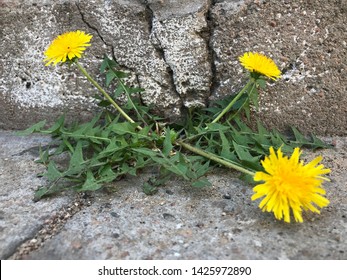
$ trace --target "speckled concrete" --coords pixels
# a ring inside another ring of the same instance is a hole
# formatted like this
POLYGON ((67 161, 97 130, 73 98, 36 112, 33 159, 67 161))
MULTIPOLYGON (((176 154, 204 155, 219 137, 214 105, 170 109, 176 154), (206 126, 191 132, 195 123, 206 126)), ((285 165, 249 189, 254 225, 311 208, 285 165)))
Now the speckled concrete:
POLYGON ((185 107, 205 107, 207 99, 210 95, 210 90, 212 79, 211 57, 210 57, 207 34, 208 36, 209 28, 206 18, 209 6, 209 1, 203 1, 199 1, 183 3, 183 1, 172 1, 171 5, 178 2, 180 9, 172 10, 165 5, 149 5, 153 11, 152 34, 153 41, 159 48, 163 50, 164 58, 172 71, 175 87, 182 100, 185 107))
POLYGON ((237 58, 246 51, 260 51, 273 58, 283 72, 283 78, 260 93, 260 109, 258 116, 270 127, 276 127, 284 130, 293 125, 305 132, 313 132, 320 135, 347 135, 347 103, 346 86, 347 2, 339 0, 322 1, 318 0, 269 1, 255 0, 140 0, 126 1, 122 0, 106 1, 102 0, 84 1, 26 1, 13 0, 1 2, 0 23, 2 27, 0 45, 1 74, 0 83, 0 129, 21 129, 42 119, 53 121, 64 111, 69 119, 90 119, 96 109, 92 97, 96 92, 74 68, 62 67, 44 67, 43 53, 53 38, 66 31, 80 29, 93 34, 92 44, 81 61, 102 85, 104 81, 98 70, 104 53, 115 57, 124 69, 133 73, 133 84, 144 88, 146 92, 141 95, 142 101, 171 121, 177 120, 186 107, 205 106, 211 101, 233 93, 244 83, 246 75, 237 58))
POLYGON ((1 217, 0 248, 1 258, 28 259, 347 259, 347 137, 327 139, 335 145, 334 149, 306 153, 306 159, 311 159, 319 154, 324 156, 324 165, 332 170, 330 177, 331 181, 325 184, 330 205, 322 210, 320 215, 312 213, 304 213, 304 223, 300 224, 293 223, 289 224, 275 220, 271 213, 263 213, 258 207, 258 202, 251 202, 252 187, 237 179, 238 174, 230 170, 216 169, 208 177, 214 186, 202 190, 193 188, 186 183, 179 180, 171 180, 153 196, 147 196, 141 190, 141 185, 152 173, 146 172, 114 183, 114 191, 101 191, 87 196, 88 203, 62 221, 55 218, 58 213, 70 208, 75 196, 71 194, 64 194, 35 203, 32 201, 33 191, 39 183, 44 183, 34 175, 41 167, 32 163, 35 156, 35 148, 29 149, 41 143, 46 143, 47 139, 39 136, 19 138, 8 132, 0 132, 1 174, 1 195, 0 199, 1 217), (47 230, 46 223, 61 224, 55 231, 47 230))
POLYGON ((39 145, 45 145, 50 140, 41 136, 21 137, 15 136, 13 132, 0 132, 0 259, 5 259, 12 255, 16 250, 18 246, 27 240, 33 238, 48 218, 55 215, 58 210, 71 202, 73 196, 62 196, 33 203, 33 191, 39 186, 46 183, 43 179, 37 177, 37 174, 44 171, 44 166, 36 164, 33 160, 38 158, 38 149, 39 145))
POLYGON ((347 131, 347 97, 346 93, 347 77, 347 1, 298 0, 292 1, 280 0, 268 1, 247 1, 248 5, 237 6, 237 1, 219 1, 211 8, 211 15, 214 26, 211 41, 215 59, 215 76, 214 91, 211 96, 211 100, 228 94, 237 88, 243 76, 244 71, 239 65, 237 59, 244 51, 260 51, 273 58, 283 73, 282 79, 268 87, 267 91, 262 91, 260 95, 260 112, 258 116, 270 127, 285 129, 291 124, 305 132, 313 132, 323 135, 331 134, 346 135, 347 131))
MULTIPOLYGON (((269 1, 247 0, 159 0, 27 1, 11 0, 0 3, 1 46, 0 61, 0 128, 20 129, 43 119, 53 121, 65 111, 69 120, 87 120, 95 113, 96 107, 92 98, 96 91, 75 69, 66 67, 44 67, 43 53, 53 38, 66 31, 80 29, 93 34, 92 47, 88 48, 81 63, 103 84, 104 78, 98 70, 103 54, 115 57, 123 69, 133 73, 132 84, 146 88, 141 100, 172 121, 176 120, 186 107, 203 106, 236 90, 244 81, 246 74, 236 59, 245 51, 263 52, 273 58, 283 72, 283 78, 260 93, 260 110, 258 115, 268 126, 285 130, 292 124, 306 133, 314 132, 320 135, 347 135, 347 103, 346 86, 347 2, 339 0, 322 1, 318 0, 269 1)), ((347 137, 331 137, 336 149, 322 151, 325 165, 332 169, 331 182, 326 184, 327 195, 332 203, 319 214, 306 214, 304 224, 286 224, 275 220, 271 214, 262 213, 255 202, 250 202, 251 187, 237 179, 237 174, 227 170, 217 170, 208 176, 214 186, 204 190, 195 190, 182 181, 171 180, 153 196, 146 196, 141 191, 141 183, 151 174, 145 173, 137 178, 127 178, 115 184, 116 193, 99 192, 82 198, 74 194, 64 194, 37 202, 32 201, 34 189, 45 181, 35 175, 44 169, 32 161, 38 156, 37 145, 47 143, 48 139, 40 136, 18 137, 11 132, 0 132, 0 258, 55 259, 347 259, 346 220, 347 198, 347 137)), ((317 153, 307 152, 307 158, 312 158, 317 153)))

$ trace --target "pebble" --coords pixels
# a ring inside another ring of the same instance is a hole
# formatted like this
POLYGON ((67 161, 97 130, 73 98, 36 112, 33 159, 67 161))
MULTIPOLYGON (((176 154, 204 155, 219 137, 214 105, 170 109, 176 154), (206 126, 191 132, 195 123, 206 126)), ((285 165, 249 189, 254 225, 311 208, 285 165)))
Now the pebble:
POLYGON ((117 218, 121 216, 115 212, 111 212, 110 214, 111 216, 117 218))
POLYGON ((176 218, 171 214, 167 213, 163 213, 163 218, 166 220, 175 220, 176 218))

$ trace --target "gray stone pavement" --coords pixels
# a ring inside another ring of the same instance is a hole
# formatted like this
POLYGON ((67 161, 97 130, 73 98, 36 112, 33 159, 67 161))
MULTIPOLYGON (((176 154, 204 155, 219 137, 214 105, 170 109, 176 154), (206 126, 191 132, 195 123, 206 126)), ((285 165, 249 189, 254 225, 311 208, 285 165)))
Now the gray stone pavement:
POLYGON ((162 187, 156 195, 148 196, 141 191, 141 184, 151 175, 149 170, 136 177, 128 177, 114 184, 115 192, 100 191, 89 195, 70 193, 66 193, 36 202, 32 200, 35 187, 46 182, 35 175, 44 168, 33 161, 38 155, 36 146, 47 143, 48 139, 39 135, 24 137, 15 136, 13 132, 0 131, 0 259, 347 259, 347 137, 330 139, 335 145, 334 149, 305 153, 308 159, 323 153, 325 165, 333 170, 330 176, 331 181, 325 184, 330 205, 322 210, 320 215, 310 213, 304 214, 304 224, 288 224, 275 220, 272 214, 262 213, 258 206, 258 202, 251 202, 252 187, 237 179, 238 174, 229 170, 217 169, 208 176, 214 186, 202 190, 194 189, 181 180, 172 180, 162 187))

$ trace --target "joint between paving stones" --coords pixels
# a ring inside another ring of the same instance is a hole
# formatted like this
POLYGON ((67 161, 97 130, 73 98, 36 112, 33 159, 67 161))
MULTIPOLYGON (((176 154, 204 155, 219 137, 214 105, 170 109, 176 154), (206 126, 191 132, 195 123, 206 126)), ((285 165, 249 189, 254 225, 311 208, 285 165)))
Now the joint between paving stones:
POLYGON ((17 260, 26 259, 28 255, 32 252, 37 250, 43 246, 47 240, 51 239, 61 231, 66 223, 76 214, 93 204, 92 197, 85 193, 79 193, 75 199, 70 203, 62 207, 58 210, 49 218, 45 220, 43 225, 39 230, 34 236, 30 237, 21 244, 12 252, 3 258, 10 260, 17 260))

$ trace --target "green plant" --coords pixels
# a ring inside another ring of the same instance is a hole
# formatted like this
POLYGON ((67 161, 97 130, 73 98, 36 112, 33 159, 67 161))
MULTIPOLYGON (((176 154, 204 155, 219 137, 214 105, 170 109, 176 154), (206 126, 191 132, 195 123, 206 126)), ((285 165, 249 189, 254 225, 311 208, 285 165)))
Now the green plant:
MULTIPOLYGON (((66 125, 64 116, 60 117, 50 128, 46 128, 45 121, 39 122, 21 133, 25 135, 36 132, 53 136, 51 145, 41 150, 39 162, 48 167, 42 175, 47 178, 49 185, 41 186, 35 193, 35 200, 66 189, 72 189, 76 191, 94 191, 106 186, 126 175, 136 176, 141 169, 149 167, 157 169, 157 174, 143 184, 143 190, 148 194, 154 194, 159 186, 174 175, 189 181, 193 187, 205 187, 210 185, 205 175, 217 165, 235 169, 241 172, 244 179, 254 184, 254 178, 264 170, 264 159, 273 148, 285 153, 299 153, 297 149, 303 146, 314 149, 329 147, 315 136, 306 137, 293 127, 291 136, 286 136, 275 130, 267 130, 258 120, 257 129, 252 129, 242 120, 242 116, 250 119, 250 105, 258 106, 258 88, 266 89, 266 77, 275 80, 280 77, 280 72, 272 60, 260 54, 246 53, 240 60, 244 67, 250 71, 250 79, 240 92, 224 100, 217 101, 208 108, 202 109, 188 110, 186 120, 180 124, 163 124, 160 117, 152 114, 150 109, 141 103, 139 95, 144 89, 128 86, 125 80, 129 75, 121 70, 115 61, 105 56, 99 70, 105 75, 105 86, 114 88, 112 94, 108 94, 87 72, 77 60, 83 51, 77 47, 72 54, 70 42, 75 36, 77 42, 84 41, 83 46, 87 46, 90 39, 84 32, 70 33, 59 36, 52 44, 46 53, 49 63, 67 62, 76 66, 99 91, 95 98, 102 109, 89 123, 66 125), (56 158, 64 155, 67 159, 67 164, 58 164, 56 158), (116 100, 121 96, 126 96, 126 104, 119 106, 116 100), (67 42, 64 35, 70 35, 67 42)), ((283 217, 278 212, 275 217, 283 217)))
MULTIPOLYGON (((112 96, 97 95, 98 105, 104 109, 102 113, 97 114, 91 121, 83 124, 66 125, 64 116, 58 119, 52 127, 45 129, 45 121, 41 122, 23 131, 20 135, 25 135, 35 132, 52 135, 53 140, 51 144, 56 148, 46 147, 40 154, 40 162, 47 167, 47 171, 41 175, 48 179, 49 185, 43 186, 36 191, 35 199, 66 189, 73 189, 77 191, 95 191, 111 182, 119 179, 126 175, 136 175, 139 170, 146 167, 156 167, 158 171, 158 177, 152 179, 144 184, 144 190, 148 193, 153 193, 157 187, 172 175, 177 175, 191 182, 192 186, 199 187, 208 186, 209 182, 204 176, 214 165, 213 160, 204 156, 184 152, 183 148, 190 150, 192 145, 201 150, 212 154, 225 161, 234 163, 253 172, 261 170, 260 160, 267 152, 270 146, 281 147, 284 152, 292 152, 293 148, 305 145, 311 148, 322 148, 328 146, 314 136, 311 140, 306 138, 297 130, 293 128, 294 138, 288 138, 276 131, 268 131, 258 122, 258 131, 253 131, 237 117, 232 122, 228 120, 221 124, 214 122, 206 125, 213 115, 219 114, 224 110, 223 102, 217 103, 215 107, 195 111, 193 119, 190 124, 161 127, 158 123, 159 117, 151 115, 148 109, 139 103, 139 99, 133 97, 143 89, 130 87, 123 81, 129 75, 119 70, 116 62, 105 56, 100 71, 105 74, 106 88, 115 83, 115 89, 112 96), (113 100, 123 94, 127 95, 127 101, 121 113, 112 111, 113 100), (55 162, 55 158, 64 153, 70 162, 65 166, 58 166, 55 162), (123 114, 134 115, 139 122, 135 122, 130 118, 124 118, 123 114)), ((236 113, 245 105, 241 103, 240 108, 235 108, 236 113)))

